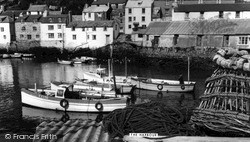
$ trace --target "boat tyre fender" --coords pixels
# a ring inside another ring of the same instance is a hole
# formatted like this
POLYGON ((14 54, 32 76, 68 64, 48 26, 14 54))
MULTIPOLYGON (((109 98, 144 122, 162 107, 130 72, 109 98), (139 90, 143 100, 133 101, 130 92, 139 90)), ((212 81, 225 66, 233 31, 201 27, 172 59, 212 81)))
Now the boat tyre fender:
POLYGON ((158 84, 157 87, 160 91, 161 90, 163 89, 163 85, 162 84, 158 84))
POLYGON ((95 108, 99 111, 103 110, 103 104, 99 102, 98 101, 95 105, 95 108))
POLYGON ((66 99, 62 99, 60 102, 60 106, 66 109, 67 107, 68 109, 69 103, 66 99))
POLYGON ((61 119, 61 121, 66 122, 70 119, 69 115, 67 113, 63 115, 61 119))
POLYGON ((124 78, 123 83, 126 83, 128 81, 125 79, 124 78))
POLYGON ((185 86, 183 85, 181 85, 181 89, 184 90, 185 88, 185 86))
POLYGON ((158 91, 157 98, 163 98, 163 94, 161 91, 159 93, 158 91))

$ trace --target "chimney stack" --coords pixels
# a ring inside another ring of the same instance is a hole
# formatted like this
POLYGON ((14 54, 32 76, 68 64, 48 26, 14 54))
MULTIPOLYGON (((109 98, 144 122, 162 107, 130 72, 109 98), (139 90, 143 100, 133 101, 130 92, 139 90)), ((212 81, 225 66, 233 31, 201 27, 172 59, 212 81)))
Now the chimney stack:
POLYGON ((47 17, 48 15, 48 10, 45 10, 43 13, 43 17, 47 17))

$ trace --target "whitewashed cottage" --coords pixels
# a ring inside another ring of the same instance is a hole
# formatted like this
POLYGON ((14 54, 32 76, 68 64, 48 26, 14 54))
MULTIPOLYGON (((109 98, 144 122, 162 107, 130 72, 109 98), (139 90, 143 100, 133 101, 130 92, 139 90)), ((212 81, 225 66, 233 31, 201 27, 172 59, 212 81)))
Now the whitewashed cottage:
POLYGON ((111 43, 116 39, 119 33, 119 25, 120 24, 115 21, 109 20, 105 20, 107 21, 74 21, 70 23, 69 24, 66 28, 65 31, 65 41, 65 48, 69 48, 73 49, 80 48, 97 48, 102 47, 111 43))

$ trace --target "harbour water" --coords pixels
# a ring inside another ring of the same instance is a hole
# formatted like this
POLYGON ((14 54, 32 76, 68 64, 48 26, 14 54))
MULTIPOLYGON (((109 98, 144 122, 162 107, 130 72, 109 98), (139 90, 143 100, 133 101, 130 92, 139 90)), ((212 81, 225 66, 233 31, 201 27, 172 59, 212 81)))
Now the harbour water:
MULTIPOLYGON (((62 112, 52 111, 22 106, 21 101, 21 88, 34 88, 34 83, 36 83, 38 88, 49 86, 51 81, 73 81, 77 78, 83 78, 83 71, 94 71, 101 63, 85 64, 77 64, 73 66, 67 65, 62 65, 55 62, 39 62, 33 59, 0 59, 0 128, 0 132, 9 131, 18 131, 22 127, 27 127, 27 125, 23 125, 23 117, 30 117, 35 119, 39 119, 43 117, 48 118, 59 118, 62 116, 62 112)), ((140 102, 150 100, 162 101, 163 102, 178 107, 184 107, 190 109, 194 108, 199 103, 199 97, 203 92, 205 88, 204 86, 204 82, 207 77, 212 74, 213 70, 211 69, 192 69, 191 66, 190 75, 190 81, 196 81, 196 85, 195 92, 186 94, 182 93, 171 93, 163 92, 163 98, 159 97, 155 91, 137 90, 134 93, 138 96, 137 101, 140 102)), ((132 64, 128 64, 127 71, 128 75, 157 78, 170 79, 178 79, 179 75, 183 73, 184 80, 187 80, 187 63, 180 67, 172 65, 161 67, 163 66, 143 66, 132 64)), ((69 114, 71 118, 94 119, 97 114, 87 113, 73 113, 69 114)), ((124 75, 125 71, 124 64, 114 63, 114 71, 115 75, 124 75)), ((102 62, 100 67, 107 67, 107 63, 102 62)))

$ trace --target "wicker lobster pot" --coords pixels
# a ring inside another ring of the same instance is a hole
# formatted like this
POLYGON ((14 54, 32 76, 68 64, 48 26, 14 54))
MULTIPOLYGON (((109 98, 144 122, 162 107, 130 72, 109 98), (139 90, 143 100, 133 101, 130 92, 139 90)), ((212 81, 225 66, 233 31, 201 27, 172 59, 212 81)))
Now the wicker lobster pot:
POLYGON ((218 64, 218 67, 209 78, 208 77, 205 83, 206 87, 204 93, 200 98, 200 103, 198 107, 194 110, 191 119, 191 123, 207 128, 211 130, 224 133, 228 132, 232 132, 238 134, 250 135, 250 73, 243 70, 243 65, 245 64, 249 65, 248 61, 234 54, 234 57, 226 59, 222 56, 217 59, 219 59, 222 57, 224 61, 230 62, 230 65, 221 65, 221 62, 216 62, 216 59, 213 60, 218 64), (239 66, 237 66, 237 62, 241 62, 239 66))

